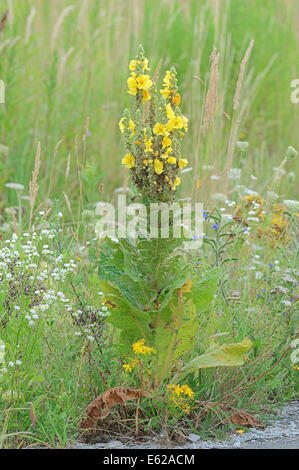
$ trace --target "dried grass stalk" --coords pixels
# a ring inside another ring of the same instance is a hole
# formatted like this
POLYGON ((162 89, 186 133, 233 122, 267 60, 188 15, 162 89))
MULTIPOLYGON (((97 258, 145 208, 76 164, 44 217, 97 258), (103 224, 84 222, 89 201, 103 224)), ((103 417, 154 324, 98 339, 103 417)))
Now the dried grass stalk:
POLYGON ((74 5, 70 5, 64 9, 60 15, 54 27, 51 39, 51 49, 54 50, 55 43, 60 30, 64 20, 69 14, 75 8, 74 5))
POLYGON ((35 159, 35 165, 34 170, 32 174, 32 179, 29 183, 30 208, 30 216, 29 225, 31 229, 31 227, 33 212, 34 207, 39 187, 38 183, 37 183, 40 165, 40 159, 41 147, 40 142, 38 142, 35 159))
POLYGON ((33 6, 31 9, 29 16, 27 17, 26 26, 25 43, 26 44, 28 43, 31 35, 31 30, 33 21, 36 14, 36 8, 33 6))
POLYGON ((254 44, 254 40, 251 40, 249 47, 247 49, 243 59, 240 65, 240 70, 238 79, 235 92, 233 104, 233 110, 236 110, 238 106, 243 81, 245 72, 245 68, 250 56, 252 48, 253 48, 254 44))
POLYGON ((203 135, 205 135, 207 131, 212 129, 215 115, 217 107, 218 97, 218 83, 219 73, 218 69, 219 63, 219 53, 217 53, 217 48, 214 46, 213 50, 210 56, 210 76, 209 87, 206 98, 205 107, 204 119, 202 129, 203 135))

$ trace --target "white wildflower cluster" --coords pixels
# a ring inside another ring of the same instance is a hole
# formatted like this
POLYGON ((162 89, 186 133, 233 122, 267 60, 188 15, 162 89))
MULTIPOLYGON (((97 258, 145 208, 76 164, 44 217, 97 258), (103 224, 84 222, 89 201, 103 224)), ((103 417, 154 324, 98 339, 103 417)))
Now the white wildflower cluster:
MULTIPOLYGON (((9 316, 13 312, 16 316, 25 318, 30 326, 34 326, 41 316, 51 314, 50 309, 54 304, 58 308, 70 313, 73 318, 79 318, 82 312, 76 309, 77 299, 72 300, 61 290, 64 285, 68 286, 67 280, 75 274, 79 258, 75 261, 74 259, 65 259, 65 256, 53 248, 51 241, 56 235, 55 229, 43 228, 38 232, 33 232, 32 234, 24 233, 19 237, 15 234, 0 244, 0 293, 6 307, 3 313, 9 316)), ((98 318, 105 318, 108 314, 108 308, 103 303, 96 309, 98 318)), ((84 252, 85 247, 81 246, 80 254, 84 252)), ((89 335, 91 330, 87 328, 85 333, 89 335)), ((86 306, 86 311, 95 308, 86 306)))

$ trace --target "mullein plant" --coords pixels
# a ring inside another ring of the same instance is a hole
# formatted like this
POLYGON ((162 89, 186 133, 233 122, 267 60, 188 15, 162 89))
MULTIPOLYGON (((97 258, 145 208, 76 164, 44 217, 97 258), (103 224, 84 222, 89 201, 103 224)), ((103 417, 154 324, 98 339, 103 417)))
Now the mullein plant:
POLYGON ((135 60, 131 60, 129 67, 131 74, 127 81, 128 87, 128 92, 134 99, 131 113, 126 109, 119 123, 120 130, 123 135, 125 147, 127 153, 122 159, 122 164, 129 169, 133 182, 140 193, 152 201, 160 201, 167 202, 173 200, 180 181, 179 173, 188 163, 187 159, 181 157, 181 142, 188 129, 188 120, 182 113, 179 107, 180 103, 180 95, 178 91, 176 72, 174 67, 167 71, 163 80, 163 87, 160 91, 160 97, 158 99, 156 85, 149 76, 148 59, 144 57, 143 47, 139 46, 135 60))
MULTIPOLYGON (((204 274, 202 268, 182 249, 184 240, 180 238, 148 238, 144 235, 134 240, 128 237, 116 241, 107 238, 101 243, 100 264, 99 274, 105 301, 109 308, 109 316, 105 320, 117 328, 117 346, 125 358, 124 371, 132 374, 141 365, 132 354, 132 345, 141 344, 151 351, 151 372, 142 386, 155 389, 162 385, 181 383, 189 373, 196 373, 200 368, 223 366, 241 366, 244 361, 244 355, 251 347, 251 340, 245 339, 239 343, 221 344, 204 340, 205 345, 209 342, 204 354, 197 354, 204 349, 200 341, 199 322, 207 313, 216 291, 220 274, 217 269, 208 269, 204 274)), ((181 154, 181 143, 188 126, 188 121, 179 108, 180 101, 175 68, 166 71, 158 99, 156 85, 149 75, 148 59, 144 57, 143 47, 139 46, 136 57, 129 64, 128 91, 133 99, 132 111, 125 110, 119 124, 124 140, 126 153, 121 162, 129 169, 133 183, 147 205, 152 202, 172 203, 180 180, 180 170, 189 163, 181 154)))

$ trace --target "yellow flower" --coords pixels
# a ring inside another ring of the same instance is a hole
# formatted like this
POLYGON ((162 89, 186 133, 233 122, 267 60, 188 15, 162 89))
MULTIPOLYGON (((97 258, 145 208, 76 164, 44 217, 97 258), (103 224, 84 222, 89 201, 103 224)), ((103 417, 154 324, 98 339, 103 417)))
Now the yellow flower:
POLYGON ((154 169, 155 173, 159 175, 160 174, 163 172, 163 162, 158 159, 155 159, 154 162, 154 169))
POLYGON ((183 127, 186 132, 188 131, 188 118, 186 116, 182 116, 181 120, 182 118, 183 127))
POLYGON ((144 89, 142 90, 143 96, 142 102, 144 103, 149 100, 151 99, 150 92, 149 94, 148 90, 144 89))
POLYGON ((194 393, 190 387, 187 385, 185 384, 181 386, 181 391, 190 398, 194 398, 194 393))
POLYGON ((121 163, 127 167, 129 169, 134 167, 135 165, 135 160, 134 156, 129 153, 122 158, 122 159, 121 163))
POLYGON ((171 383, 168 387, 168 388, 171 392, 170 391, 171 395, 170 397, 174 404, 182 409, 184 412, 189 413, 190 411, 190 402, 194 397, 194 393, 191 388, 187 385, 185 384, 181 386, 172 384, 171 383))
POLYGON ((176 158, 172 156, 170 157, 168 157, 167 162, 170 164, 176 164, 176 158))
POLYGON ((150 69, 148 68, 148 64, 149 62, 147 58, 144 58, 142 66, 144 72, 145 70, 149 71, 150 69))
POLYGON ((178 92, 172 99, 172 104, 173 104, 177 107, 179 106, 180 102, 180 95, 178 92))
POLYGON ((164 125, 161 123, 157 122, 154 127, 153 129, 153 133, 157 135, 164 135, 165 133, 165 125, 164 125))
POLYGON ((136 60, 131 60, 129 66, 129 70, 131 71, 135 71, 137 66, 136 60))
MULTIPOLYGON (((150 347, 144 345, 145 341, 146 340, 142 339, 132 345, 133 349, 133 352, 138 355, 139 354, 145 354, 154 353, 156 352, 154 348, 150 347)), ((137 362, 138 364, 138 361, 137 362)))
POLYGON ((166 106, 166 113, 167 117, 169 120, 174 118, 175 116, 175 114, 172 108, 170 103, 169 102, 166 106))
POLYGON ((182 129, 184 126, 184 122, 182 117, 180 116, 175 116, 171 118, 170 118, 166 125, 166 127, 167 131, 171 132, 174 129, 182 129))
POLYGON ((124 123, 125 117, 122 117, 119 122, 119 127, 122 134, 124 133, 125 126, 124 123))
POLYGON ((127 371, 132 372, 133 368, 134 368, 139 364, 139 360, 135 359, 133 359, 127 364, 123 364, 123 368, 127 371))
POLYGON ((148 139, 150 140, 145 141, 145 152, 153 152, 152 145, 153 145, 152 140, 153 139, 148 139))
POLYGON ((170 146, 172 142, 170 138, 166 136, 165 136, 162 141, 162 148, 165 149, 163 148, 168 147, 170 146))
POLYGON ((128 78, 127 82, 129 90, 128 93, 134 95, 136 95, 137 91, 137 84, 136 80, 134 76, 132 76, 128 78))
POLYGON ((170 92, 169 88, 166 87, 166 88, 160 90, 160 93, 166 100, 169 96, 170 92))
POLYGON ((236 429, 236 433, 241 434, 243 434, 245 431, 241 429, 237 430, 236 429))
POLYGON ((132 133, 130 137, 132 137, 136 134, 135 129, 135 125, 134 123, 130 118, 129 123, 128 129, 131 130, 132 133))
POLYGON ((150 75, 141 75, 136 78, 138 88, 142 90, 147 90, 152 86, 152 82, 149 76, 150 75))
POLYGON ((180 169, 184 168, 188 163, 188 160, 186 159, 179 159, 179 160, 178 164, 180 169))
POLYGON ((164 154, 162 154, 162 158, 166 159, 169 155, 170 157, 171 152, 173 151, 172 147, 168 147, 164 154))

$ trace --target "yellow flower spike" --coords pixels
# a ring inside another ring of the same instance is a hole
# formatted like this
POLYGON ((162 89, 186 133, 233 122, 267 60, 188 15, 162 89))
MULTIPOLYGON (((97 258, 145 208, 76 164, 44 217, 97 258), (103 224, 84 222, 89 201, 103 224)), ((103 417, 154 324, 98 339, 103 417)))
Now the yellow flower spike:
POLYGON ((172 156, 170 157, 168 157, 167 162, 167 163, 172 164, 176 164, 176 158, 172 156))
POLYGON ((136 80, 138 89, 144 90, 148 90, 152 85, 152 82, 149 76, 147 75, 139 75, 136 80))
POLYGON ((134 167, 135 165, 135 159, 133 155, 129 153, 122 158, 122 159, 121 163, 127 167, 129 169, 134 167))
POLYGON ((172 141, 169 137, 165 136, 162 141, 162 148, 164 149, 165 147, 169 147, 171 145, 172 141))
POLYGON ((137 93, 137 83, 135 78, 131 76, 127 79, 128 89, 129 87, 128 93, 134 95, 138 94, 137 93))
POLYGON ((178 164, 180 169, 184 168, 188 163, 188 160, 186 159, 179 159, 178 164))
POLYGON ((174 182, 175 187, 176 186, 180 185, 181 179, 178 177, 177 177, 174 182))
POLYGON ((172 79, 174 75, 168 70, 165 75, 163 79, 163 83, 166 87, 170 88, 171 86, 171 77, 172 79))
POLYGON ((153 133, 156 135, 162 135, 162 137, 165 133, 165 125, 164 125, 161 123, 157 122, 154 127, 153 129, 153 133))

